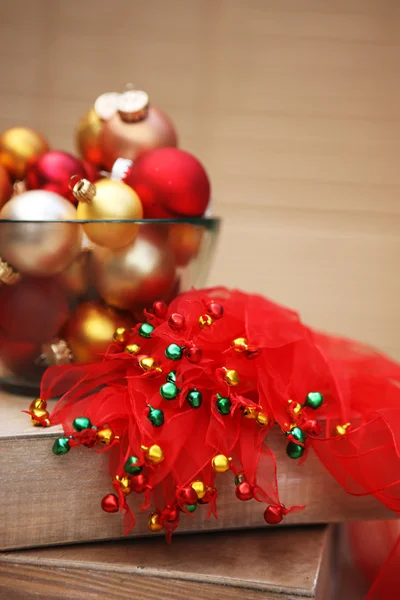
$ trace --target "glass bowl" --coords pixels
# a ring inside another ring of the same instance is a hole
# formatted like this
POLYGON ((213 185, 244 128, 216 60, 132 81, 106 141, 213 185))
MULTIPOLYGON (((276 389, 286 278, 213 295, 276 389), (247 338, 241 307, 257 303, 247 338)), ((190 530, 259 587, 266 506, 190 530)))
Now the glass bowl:
POLYGON ((217 218, 129 221, 65 221, 61 222, 27 221, 0 221, 0 386, 32 394, 37 391, 43 371, 50 365, 99 360, 112 341, 115 330, 120 327, 130 328, 143 317, 143 308, 151 308, 155 301, 170 302, 177 294, 194 286, 199 287, 205 284, 218 235, 220 222, 217 218), (93 243, 93 239, 106 241, 108 247, 93 243))

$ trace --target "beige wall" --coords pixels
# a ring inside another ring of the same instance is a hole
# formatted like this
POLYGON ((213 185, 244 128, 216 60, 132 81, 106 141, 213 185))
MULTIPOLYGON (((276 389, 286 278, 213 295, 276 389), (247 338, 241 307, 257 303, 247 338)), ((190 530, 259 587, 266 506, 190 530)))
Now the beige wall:
POLYGON ((37 127, 49 136, 54 147, 73 150, 72 128, 99 92, 120 88, 125 81, 134 81, 171 114, 179 128, 182 146, 198 155, 208 167, 214 186, 217 212, 224 217, 224 232, 209 283, 222 283, 259 291, 301 310, 306 320, 316 326, 363 338, 400 357, 400 168, 400 2, 396 0, 124 0, 0 0, 0 128, 22 123, 37 127))

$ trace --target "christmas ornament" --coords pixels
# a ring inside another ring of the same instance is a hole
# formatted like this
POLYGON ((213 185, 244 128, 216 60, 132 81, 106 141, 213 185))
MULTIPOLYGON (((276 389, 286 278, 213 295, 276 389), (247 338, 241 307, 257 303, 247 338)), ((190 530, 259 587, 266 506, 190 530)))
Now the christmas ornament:
POLYGON ((149 447, 143 446, 141 448, 144 452, 144 453, 146 460, 152 463, 157 464, 161 463, 164 459, 164 454, 160 446, 156 444, 154 444, 149 447))
POLYGON ((237 498, 242 501, 247 501, 252 499, 253 497, 253 490, 251 485, 246 481, 243 481, 237 484, 235 493, 237 498))
POLYGON ((57 456, 66 454, 70 451, 69 438, 67 437, 61 437, 57 439, 56 439, 53 445, 52 452, 57 456))
POLYGON ((205 232, 203 227, 186 223, 178 223, 169 225, 168 240, 168 244, 174 255, 177 266, 186 266, 197 257, 200 251, 205 232))
POLYGON ((231 468, 231 464, 230 464, 232 459, 222 454, 217 454, 212 460, 212 467, 215 472, 219 473, 223 473, 227 471, 231 468))
POLYGON ((20 179, 24 179, 29 163, 37 158, 49 150, 48 144, 45 138, 38 132, 30 128, 24 127, 14 127, 3 132, 0 136, 0 163, 8 172, 12 179, 16 180, 20 179))
POLYGON ((190 390, 189 390, 186 396, 186 399, 189 404, 192 408, 198 408, 201 406, 202 402, 202 394, 195 388, 190 390))
POLYGON ((0 256, 15 269, 24 274, 43 276, 50 276, 59 273, 69 266, 81 251, 82 236, 80 227, 75 222, 66 222, 76 220, 76 210, 67 200, 55 193, 43 190, 36 190, 23 193, 14 197, 4 205, 0 213, 0 218, 12 221, 1 224, 0 249, 0 256))
POLYGON ((50 151, 42 155, 34 161, 31 161, 27 167, 25 179, 25 183, 27 190, 41 189, 57 193, 75 204, 76 200, 69 186, 69 183, 72 176, 76 176, 80 179, 86 178, 90 178, 90 176, 81 160, 66 152, 58 151, 50 151))
POLYGON ((175 266, 172 254, 159 235, 147 226, 141 225, 138 237, 134 243, 120 250, 113 252, 99 247, 95 248, 91 257, 91 265, 94 276, 94 283, 99 294, 105 302, 117 308, 128 310, 138 311, 151 304, 158 298, 162 298, 168 296, 175 282, 175 266))
POLYGON ((147 417, 151 424, 155 427, 160 427, 164 424, 164 420, 165 420, 163 411, 160 409, 156 409, 151 406, 152 405, 148 405, 148 412, 147 417))
POLYGON ((110 513, 115 513, 119 511, 119 504, 117 496, 114 494, 108 494, 102 499, 101 503, 101 507, 105 512, 110 513))
POLYGON ((86 234, 92 242, 108 248, 117 249, 127 245, 135 239, 139 228, 138 224, 128 221, 142 218, 143 214, 141 203, 135 192, 123 183, 104 178, 93 185, 87 179, 76 181, 73 185, 73 194, 78 201, 77 218, 84 221, 92 221, 83 225, 86 234), (102 221, 127 221, 119 223, 112 223, 102 222, 102 221))
POLYGON ((197 497, 197 499, 203 499, 207 493, 207 489, 206 485, 201 481, 197 480, 191 483, 191 487, 195 490, 197 497))
POLYGON ((124 314, 122 315, 110 308, 95 302, 86 302, 79 305, 69 319, 63 334, 72 352, 75 361, 80 362, 95 361, 100 359, 100 355, 106 352, 115 331, 119 326, 123 325, 127 328, 131 327, 133 323, 128 315, 124 314))
POLYGON ((70 296, 78 298, 85 296, 88 291, 90 281, 89 262, 89 256, 87 252, 82 252, 58 277, 58 281, 60 285, 68 294, 70 296))
POLYGON ((221 415, 229 415, 231 408, 232 404, 229 398, 223 397, 219 394, 217 394, 216 406, 221 415))
POLYGON ((10 179, 8 173, 4 167, 0 163, 0 210, 4 204, 9 200, 12 194, 13 190, 10 179))
POLYGON ((145 492, 148 487, 148 481, 146 477, 143 473, 141 473, 131 478, 131 487, 133 491, 140 494, 145 492))
POLYGON ((177 496, 178 501, 183 505, 186 504, 196 504, 198 499, 198 496, 196 491, 191 485, 182 488, 178 491, 177 496))
POLYGON ((142 470, 144 468, 140 465, 140 461, 138 457, 134 456, 130 456, 126 462, 124 466, 124 468, 125 472, 131 475, 138 475, 142 470))
POLYGON ((180 217, 199 217, 204 214, 210 199, 210 183, 207 175, 201 163, 192 155, 184 151, 174 148, 162 148, 147 153, 135 162, 125 178, 125 182, 135 190, 142 202, 145 218, 163 218, 168 214, 180 217))
POLYGON ((119 96, 117 104, 117 112, 105 122, 99 137, 99 142, 105 167, 110 171, 116 159, 121 158, 135 160, 144 153, 155 148, 177 146, 177 139, 173 124, 165 114, 158 108, 149 104, 149 98, 145 92, 138 90, 128 90, 119 96))
POLYGON ((114 441, 115 437, 113 432, 110 427, 105 427, 103 428, 98 430, 96 434, 96 438, 99 443, 104 446, 108 446, 109 445, 114 441))
POLYGON ((28 342, 37 344, 53 338, 65 323, 69 314, 68 304, 66 295, 54 279, 42 279, 26 277, 14 286, 3 286, 0 290, 0 327, 11 341, 28 342))

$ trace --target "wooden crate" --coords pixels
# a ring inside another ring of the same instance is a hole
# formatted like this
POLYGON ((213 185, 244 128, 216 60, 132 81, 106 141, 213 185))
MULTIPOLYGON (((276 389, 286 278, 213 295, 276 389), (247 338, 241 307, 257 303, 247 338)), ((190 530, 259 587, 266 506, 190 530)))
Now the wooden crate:
POLYGON ((332 529, 329 525, 297 528, 273 529, 267 531, 229 532, 177 537, 169 547, 162 538, 53 548, 0 554, 0 597, 9 600, 85 600, 103 598, 110 600, 136 599, 157 600, 181 600, 185 598, 206 598, 210 600, 278 600, 303 599, 328 600, 333 597, 334 573, 332 567, 332 529))
MULTIPOLYGON (((63 457, 55 457, 51 451, 53 441, 62 432, 59 427, 44 429, 33 427, 28 416, 20 411, 29 405, 30 400, 4 394, 0 395, 0 466, 1 480, 0 501, 1 507, 0 550, 119 538, 123 536, 121 516, 104 513, 100 507, 101 498, 112 490, 107 465, 108 457, 86 448, 78 448, 63 457)), ((286 517, 284 523, 289 524, 338 522, 351 519, 392 518, 392 514, 373 498, 348 496, 332 478, 312 452, 302 465, 286 457, 284 436, 277 430, 272 430, 269 436, 269 444, 277 456, 279 488, 282 502, 286 505, 307 505, 304 510, 286 517)), ((217 476, 219 518, 206 519, 206 507, 202 507, 193 515, 184 515, 179 528, 180 532, 262 527, 266 525, 263 519, 263 505, 256 502, 240 502, 235 498, 233 477, 225 474, 217 476)), ((140 497, 131 495, 137 522, 131 536, 141 536, 148 534, 147 515, 139 510, 140 497)))

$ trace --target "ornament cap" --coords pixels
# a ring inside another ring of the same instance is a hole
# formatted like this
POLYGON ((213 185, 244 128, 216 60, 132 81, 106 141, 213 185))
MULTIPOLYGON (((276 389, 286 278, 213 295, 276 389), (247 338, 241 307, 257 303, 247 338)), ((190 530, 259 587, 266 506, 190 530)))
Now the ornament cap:
POLYGON ((98 117, 103 121, 109 120, 115 113, 117 109, 117 105, 120 94, 117 92, 108 92, 100 95, 96 100, 94 104, 94 110, 98 117))
POLYGON ((150 100, 148 94, 141 90, 129 89, 119 95, 117 103, 117 110, 122 120, 126 123, 132 123, 140 121, 146 118, 148 114, 150 100))
POLYGON ((21 278, 20 274, 16 271, 6 262, 0 257, 0 281, 6 285, 14 285, 19 282, 21 278))
POLYGON ((96 186, 86 179, 85 178, 81 179, 76 175, 75 175, 70 178, 69 186, 75 198, 78 202, 89 203, 93 200, 96 194, 96 186))
POLYGON ((51 342, 43 344, 41 348, 42 352, 41 356, 39 357, 38 362, 40 364, 44 363, 51 366, 53 365, 57 366, 71 363, 73 360, 73 356, 72 351, 65 339, 56 339, 51 342))

